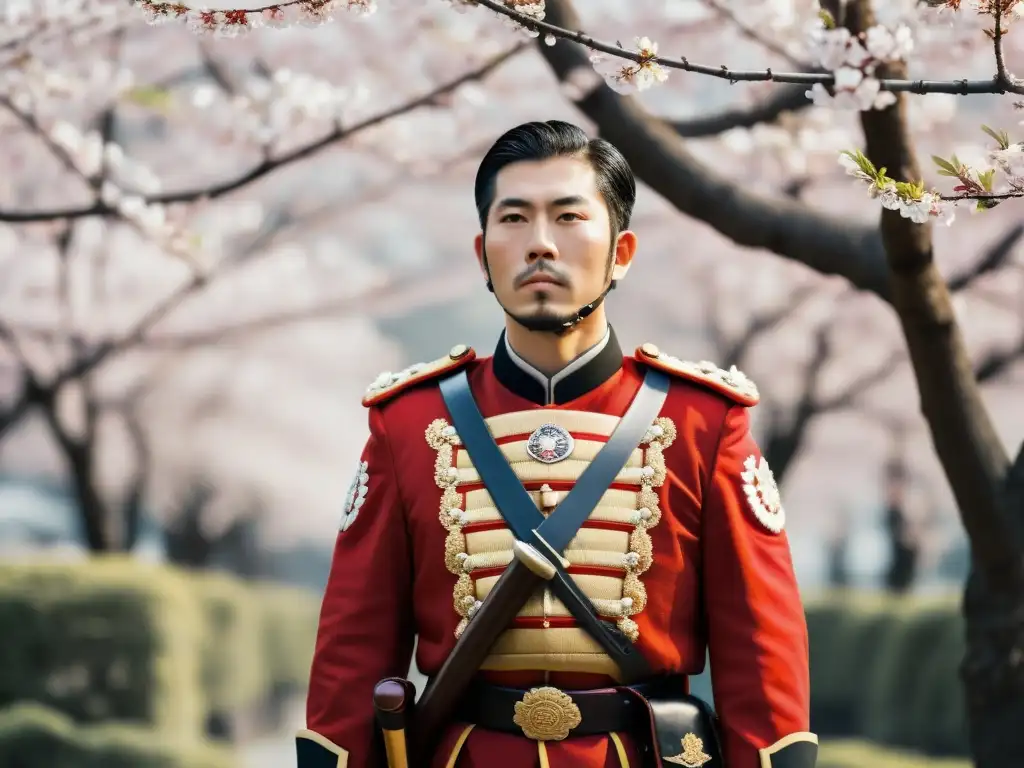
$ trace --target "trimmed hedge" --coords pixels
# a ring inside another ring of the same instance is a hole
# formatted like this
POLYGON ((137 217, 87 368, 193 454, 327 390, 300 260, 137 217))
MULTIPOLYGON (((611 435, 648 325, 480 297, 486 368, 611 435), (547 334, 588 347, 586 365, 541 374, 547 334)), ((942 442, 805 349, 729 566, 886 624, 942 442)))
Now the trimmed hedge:
POLYGON ((823 737, 858 737, 878 744, 917 751, 932 756, 966 757, 968 750, 961 685, 957 674, 964 650, 963 627, 958 600, 952 597, 904 598, 835 593, 808 600, 806 606, 811 648, 812 728, 823 737))
POLYGON ((261 585, 258 589, 258 603, 261 615, 262 651, 271 690, 281 693, 294 693, 304 691, 308 685, 322 596, 303 589, 277 585, 261 585))
POLYGON ((971 768, 971 763, 965 759, 955 758, 940 758, 925 756, 908 751, 888 749, 867 742, 854 740, 842 740, 838 741, 822 741, 816 768, 971 768))
POLYGON ((22 702, 36 702, 64 714, 77 723, 116 721, 149 726, 176 737, 191 738, 203 732, 211 717, 249 710, 276 697, 302 691, 307 684, 320 604, 319 595, 287 587, 244 582, 225 574, 188 571, 117 556, 72 562, 36 562, 0 565, 0 624, 6 632, 0 648, 0 709, 22 702))
POLYGON ((202 690, 207 714, 223 713, 242 709, 261 700, 266 692, 269 682, 261 638, 265 623, 261 607, 262 596, 239 580, 223 574, 198 572, 186 576, 203 612, 203 626, 200 669, 202 690))
POLYGON ((200 729, 203 712, 203 698, 196 686, 199 657, 195 651, 203 630, 194 595, 183 580, 166 569, 117 557, 83 563, 33 563, 0 567, 0 623, 5 635, 0 647, 0 708, 24 701, 34 701, 67 714, 74 722, 87 723, 113 720, 150 725, 173 737, 189 738, 200 729))
POLYGON ((165 733, 137 726, 107 725, 77 726, 66 716, 37 704, 21 704, 0 711, 0 764, 9 768, 235 768, 236 760, 230 750, 212 745, 178 740, 165 733))
MULTIPOLYGON (((116 557, 76 562, 0 565, 0 623, 6 635, 0 646, 0 709, 25 702, 38 702, 81 724, 112 721, 149 727, 182 744, 200 739, 211 716, 223 716, 281 700, 286 694, 299 693, 307 686, 321 595, 294 588, 243 582, 226 575, 193 572, 116 557)), ((811 659, 811 728, 824 740, 852 738, 929 755, 959 757, 968 753, 958 669, 965 647, 958 598, 897 598, 851 593, 830 593, 806 599, 811 659)), ((849 760, 837 745, 828 746, 829 761, 823 768, 846 768, 867 745, 849 745, 849 760)))

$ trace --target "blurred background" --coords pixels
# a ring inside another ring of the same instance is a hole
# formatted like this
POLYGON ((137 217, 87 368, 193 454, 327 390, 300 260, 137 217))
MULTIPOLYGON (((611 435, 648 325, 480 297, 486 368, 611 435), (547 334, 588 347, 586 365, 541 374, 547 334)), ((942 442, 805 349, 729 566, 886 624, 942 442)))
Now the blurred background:
MULTIPOLYGON (((303 723, 303 701, 318 610, 345 493, 368 430, 359 397, 379 372, 438 357, 458 342, 490 355, 503 322, 473 259, 473 175, 482 152, 502 131, 526 119, 568 118, 596 132, 552 73, 536 40, 482 9, 436 0, 407 4, 300 4, 283 9, 284 28, 243 29, 232 14, 183 14, 158 3, 0 1, 0 627, 0 765, 282 768, 294 764, 292 735, 303 723)), ((634 221, 641 248, 629 277, 608 300, 610 316, 627 351, 649 340, 676 357, 740 366, 762 390, 754 428, 781 488, 812 639, 813 729, 823 737, 823 768, 963 764, 966 741, 956 675, 962 647, 958 599, 969 565, 968 544, 925 425, 898 323, 888 305, 838 279, 759 250, 745 249, 679 209, 641 178, 634 221)), ((805 97, 774 108, 766 123, 746 119, 778 90, 673 72, 665 83, 636 95, 641 108, 663 119, 695 161, 736 187, 828 216, 836 227, 875 227, 878 205, 838 167, 837 152, 862 145, 855 114, 806 107, 805 97)), ((1024 430, 1019 400, 1024 344, 1020 207, 1013 202, 936 231, 937 260, 956 289, 956 309, 1002 437, 1010 447, 1024 430)), ((575 9, 595 37, 629 44, 641 34, 702 63, 805 70, 811 1, 589 0, 575 9)), ((986 139, 977 125, 1013 128, 1018 120, 1005 98, 912 96, 911 122, 920 155, 981 157, 986 139)), ((989 53, 974 18, 917 25, 916 77, 987 76, 989 53)), ((914 3, 900 1, 886 12, 909 13, 914 3)), ((706 674, 694 690, 711 696, 706 674)))

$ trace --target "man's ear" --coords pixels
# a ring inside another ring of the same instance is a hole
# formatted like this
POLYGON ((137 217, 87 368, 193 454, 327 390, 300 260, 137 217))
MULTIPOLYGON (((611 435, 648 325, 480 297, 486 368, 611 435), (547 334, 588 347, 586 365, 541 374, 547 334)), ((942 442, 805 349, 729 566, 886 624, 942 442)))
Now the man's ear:
POLYGON ((614 260, 614 264, 612 272, 612 279, 617 280, 624 278, 631 264, 636 252, 638 242, 636 234, 628 229, 618 234, 615 246, 614 260))
POLYGON ((486 274, 486 269, 484 265, 484 234, 481 232, 476 235, 474 239, 474 249, 478 263, 482 271, 486 274))

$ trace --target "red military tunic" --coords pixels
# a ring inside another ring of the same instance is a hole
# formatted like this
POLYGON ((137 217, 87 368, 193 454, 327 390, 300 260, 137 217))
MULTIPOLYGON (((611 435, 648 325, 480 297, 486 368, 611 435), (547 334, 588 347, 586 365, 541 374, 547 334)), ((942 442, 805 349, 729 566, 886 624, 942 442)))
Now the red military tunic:
MULTIPOLYGON (((647 435, 564 554, 572 564, 568 570, 604 618, 615 622, 636 644, 656 673, 698 674, 710 652, 713 690, 728 768, 764 768, 773 752, 795 741, 817 741, 808 731, 809 691, 807 633, 775 483, 750 432, 748 409, 758 401, 755 387, 741 372, 681 362, 646 344, 633 356, 623 356, 611 332, 602 351, 577 369, 588 374, 563 377, 561 398, 519 371, 503 339, 489 359, 461 346, 440 361, 379 380, 367 393, 370 433, 346 504, 322 608, 308 697, 307 729, 299 733, 300 753, 312 745, 329 757, 322 762, 300 760, 299 768, 363 768, 381 763, 373 753, 372 687, 383 677, 406 677, 417 635, 416 663, 428 677, 440 668, 462 628, 512 557, 513 539, 458 440, 437 385, 437 376, 458 366, 467 369, 471 390, 494 438, 539 507, 551 509, 597 453, 636 394, 648 365, 674 375, 666 402, 647 435), (574 436, 573 454, 550 465, 532 460, 524 448, 528 436, 543 423, 558 423, 574 436)), ((486 681, 521 688, 547 684, 569 690, 601 687, 617 681, 618 668, 550 593, 537 594, 498 640, 480 674, 486 681)), ((628 732, 543 742, 456 722, 444 733, 430 767, 581 768, 640 765, 638 746, 628 732)))

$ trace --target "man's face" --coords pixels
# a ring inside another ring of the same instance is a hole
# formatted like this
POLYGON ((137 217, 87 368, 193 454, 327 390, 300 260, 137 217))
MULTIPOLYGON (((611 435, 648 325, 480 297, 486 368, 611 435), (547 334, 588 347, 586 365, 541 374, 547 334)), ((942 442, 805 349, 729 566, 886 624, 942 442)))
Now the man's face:
POLYGON ((511 316, 535 320, 568 317, 603 293, 609 278, 619 279, 625 274, 635 249, 635 236, 630 232, 621 233, 612 244, 609 211, 597 187, 595 171, 585 159, 558 157, 539 161, 524 161, 511 164, 500 171, 496 179, 494 200, 488 213, 486 236, 477 235, 476 250, 482 266, 485 255, 496 297, 511 316), (616 259, 612 275, 607 274, 610 257, 616 259))

